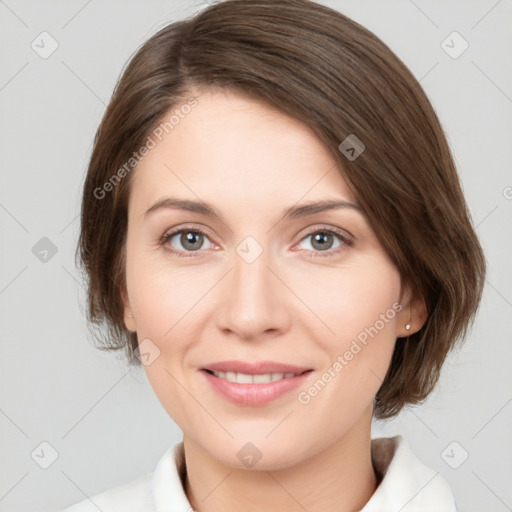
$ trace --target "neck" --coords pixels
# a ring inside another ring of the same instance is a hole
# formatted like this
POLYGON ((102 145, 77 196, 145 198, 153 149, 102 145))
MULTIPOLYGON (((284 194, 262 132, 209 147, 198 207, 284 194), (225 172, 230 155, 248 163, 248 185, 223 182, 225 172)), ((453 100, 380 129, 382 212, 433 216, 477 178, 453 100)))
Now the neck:
POLYGON ((293 466, 277 470, 250 470, 234 468, 224 465, 212 457, 190 438, 184 436, 185 463, 186 467, 185 490, 191 505, 198 512, 226 512, 259 510, 283 512, 301 510, 331 512, 351 512, 362 509, 374 492, 378 484, 371 460, 371 416, 356 424, 350 431, 323 450, 293 466))

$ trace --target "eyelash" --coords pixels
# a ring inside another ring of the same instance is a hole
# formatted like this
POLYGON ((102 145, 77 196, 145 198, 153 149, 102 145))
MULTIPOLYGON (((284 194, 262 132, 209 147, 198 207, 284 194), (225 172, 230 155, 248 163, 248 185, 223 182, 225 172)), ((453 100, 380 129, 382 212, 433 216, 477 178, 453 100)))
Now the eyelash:
MULTIPOLYGON (((309 256, 313 258, 320 257, 327 257, 336 255, 347 247, 352 247, 354 243, 354 239, 349 235, 339 230, 332 228, 318 228, 317 228, 305 234, 300 241, 301 241, 310 236, 320 233, 325 233, 333 235, 339 238, 343 245, 335 249, 323 251, 311 251, 316 254, 309 256)), ((185 227, 180 228, 180 229, 164 234, 159 242, 159 246, 163 246, 176 235, 185 232, 191 232, 203 235, 204 237, 208 238, 208 235, 199 228, 185 227)), ((172 249, 168 247, 164 247, 165 250, 179 257, 183 257, 187 258, 197 256, 197 253, 203 252, 201 250, 195 251, 184 251, 172 249)))

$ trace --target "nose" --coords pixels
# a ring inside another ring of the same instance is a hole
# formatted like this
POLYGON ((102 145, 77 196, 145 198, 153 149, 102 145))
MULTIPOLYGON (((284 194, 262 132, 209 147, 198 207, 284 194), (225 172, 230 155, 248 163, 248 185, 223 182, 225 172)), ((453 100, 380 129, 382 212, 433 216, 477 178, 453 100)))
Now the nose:
POLYGON ((216 319, 218 327, 226 334, 231 333, 244 340, 260 340, 270 337, 275 337, 285 332, 290 328, 293 305, 291 301, 293 295, 288 289, 276 271, 265 250, 253 261, 247 260, 238 253, 234 254, 232 269, 220 284, 219 295, 219 305, 216 310, 216 319))

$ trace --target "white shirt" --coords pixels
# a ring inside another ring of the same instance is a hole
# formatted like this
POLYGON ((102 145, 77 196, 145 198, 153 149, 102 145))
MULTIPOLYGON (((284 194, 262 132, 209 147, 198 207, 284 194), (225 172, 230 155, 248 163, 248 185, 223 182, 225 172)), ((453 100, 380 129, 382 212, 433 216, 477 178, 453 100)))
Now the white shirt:
MULTIPOLYGON (((456 508, 451 490, 440 474, 427 467, 414 455, 405 439, 401 435, 389 438, 378 438, 372 440, 371 452, 374 469, 381 480, 375 492, 360 512, 456 512, 456 508)), ((149 512, 194 512, 183 489, 180 473, 184 474, 183 442, 179 442, 167 449, 154 471, 128 483, 103 492, 67 508, 63 512, 149 512)))

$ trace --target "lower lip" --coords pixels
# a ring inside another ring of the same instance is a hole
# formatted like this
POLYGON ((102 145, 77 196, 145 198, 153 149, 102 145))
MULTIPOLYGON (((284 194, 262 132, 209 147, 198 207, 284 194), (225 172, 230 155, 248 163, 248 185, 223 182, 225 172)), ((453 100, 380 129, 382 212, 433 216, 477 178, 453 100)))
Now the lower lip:
POLYGON ((264 405, 300 386, 308 377, 312 371, 308 371, 300 375, 290 378, 286 378, 268 383, 263 383, 243 384, 230 382, 202 370, 201 373, 203 373, 214 389, 224 397, 237 404, 253 406, 264 405))

